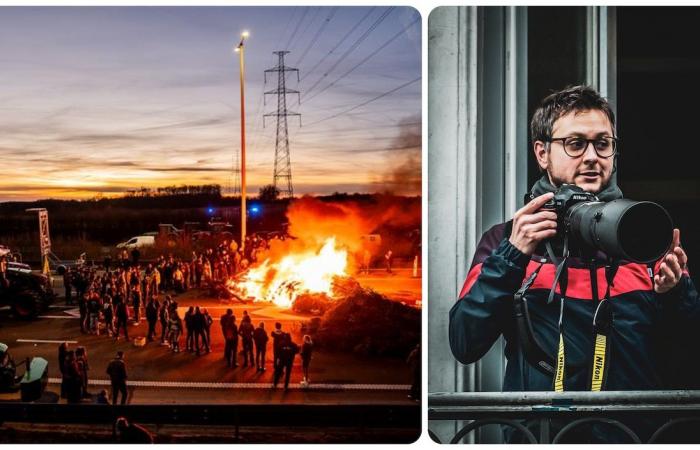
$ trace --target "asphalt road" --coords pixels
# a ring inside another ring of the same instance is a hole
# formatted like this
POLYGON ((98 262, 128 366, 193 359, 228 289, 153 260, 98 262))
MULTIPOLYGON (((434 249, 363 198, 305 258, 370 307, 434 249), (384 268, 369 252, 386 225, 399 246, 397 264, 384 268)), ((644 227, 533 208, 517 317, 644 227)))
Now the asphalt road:
MULTIPOLYGON (((267 303, 243 304, 225 304, 203 297, 201 292, 194 290, 177 297, 182 318, 188 306, 197 305, 208 309, 213 318, 211 353, 199 356, 185 351, 175 354, 155 341, 143 347, 136 347, 122 338, 118 341, 105 335, 98 336, 81 334, 76 309, 63 306, 61 299, 41 318, 31 322, 19 321, 9 317, 9 311, 0 309, 0 341, 10 346, 10 351, 17 364, 26 357, 41 356, 49 361, 49 391, 58 391, 57 347, 61 341, 70 341, 70 347, 86 346, 90 367, 91 391, 96 392, 106 384, 105 368, 118 349, 125 352, 132 394, 130 401, 137 403, 228 403, 257 401, 277 403, 296 402, 326 402, 335 403, 377 401, 382 403, 409 402, 406 396, 411 380, 409 368, 402 359, 362 357, 325 350, 315 352, 310 367, 310 387, 301 390, 301 360, 295 357, 290 391, 272 390, 271 340, 268 344, 267 371, 261 374, 250 367, 228 368, 223 359, 223 339, 218 320, 230 306, 239 320, 244 310, 248 311, 255 325, 262 321, 269 333, 278 321, 284 330, 290 332, 295 342, 300 343, 302 323, 310 319, 267 303)), ((394 274, 372 273, 357 278, 361 283, 397 300, 411 304, 420 298, 420 278, 412 278, 408 269, 394 274)), ((147 323, 143 320, 129 327, 129 337, 146 336, 147 323)), ((11 399, 11 394, 0 394, 0 400, 11 399)), ((181 348, 185 349, 184 336, 181 340, 181 348)))

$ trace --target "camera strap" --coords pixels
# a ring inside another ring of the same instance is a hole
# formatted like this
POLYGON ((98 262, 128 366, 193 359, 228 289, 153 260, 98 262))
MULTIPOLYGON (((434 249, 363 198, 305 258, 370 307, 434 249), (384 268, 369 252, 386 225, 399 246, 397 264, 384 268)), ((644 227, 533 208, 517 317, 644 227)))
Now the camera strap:
MULTIPOLYGON (((568 243, 568 233, 564 238, 564 247, 561 261, 557 262, 557 267, 553 283, 549 295, 547 303, 550 304, 553 302, 557 285, 560 287, 560 309, 558 323, 559 338, 555 372, 553 382, 555 392, 564 392, 565 362, 565 349, 563 335, 563 321, 564 307, 567 284, 567 279, 566 274, 563 279, 561 275, 566 273, 567 263, 569 254, 568 243)), ((546 244, 550 257, 555 261, 553 250, 549 241, 546 244)))
POLYGON ((540 264, 525 281, 519 290, 514 294, 514 307, 517 337, 522 349, 524 358, 534 367, 550 376, 554 375, 554 359, 545 351, 535 335, 530 317, 525 294, 534 282, 547 259, 541 259, 540 264))
POLYGON ((613 261, 605 267, 606 283, 606 292, 603 299, 598 302, 593 318, 593 329, 595 336, 592 365, 591 370, 591 382, 590 387, 591 391, 601 391, 605 386, 609 365, 611 345, 609 337, 612 331, 613 319, 613 309, 610 300, 610 289, 619 266, 619 261, 613 261))

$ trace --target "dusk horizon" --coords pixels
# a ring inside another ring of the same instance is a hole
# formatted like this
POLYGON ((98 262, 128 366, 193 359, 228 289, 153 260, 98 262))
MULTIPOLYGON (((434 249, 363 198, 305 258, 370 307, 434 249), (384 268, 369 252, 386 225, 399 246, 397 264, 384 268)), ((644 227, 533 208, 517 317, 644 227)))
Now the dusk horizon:
POLYGON ((3 56, 0 148, 6 173, 0 183, 0 202, 52 199, 84 199, 125 195, 128 190, 176 185, 220 184, 224 195, 229 196, 238 184, 233 170, 240 149, 239 70, 238 57, 233 51, 245 29, 251 33, 246 45, 247 196, 257 196, 259 188, 273 183, 276 122, 268 116, 263 127, 263 114, 276 111, 277 95, 262 95, 277 88, 275 73, 264 84, 263 73, 278 63, 273 51, 289 50, 285 65, 299 69, 300 83, 292 72, 287 78, 287 88, 300 91, 301 103, 294 94, 287 94, 287 109, 301 114, 301 128, 296 117, 288 117, 293 194, 327 195, 336 192, 360 193, 391 192, 413 195, 421 193, 421 67, 420 14, 409 7, 4 7, 0 20, 0 51, 3 56))

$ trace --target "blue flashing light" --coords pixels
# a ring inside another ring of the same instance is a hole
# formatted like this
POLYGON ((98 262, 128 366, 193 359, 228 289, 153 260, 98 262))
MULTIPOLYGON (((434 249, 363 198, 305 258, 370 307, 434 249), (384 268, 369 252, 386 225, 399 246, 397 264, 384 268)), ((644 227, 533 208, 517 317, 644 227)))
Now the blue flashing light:
POLYGON ((208 215, 209 213, 210 215, 214 213, 215 212, 215 208, 211 207, 207 208, 208 215))

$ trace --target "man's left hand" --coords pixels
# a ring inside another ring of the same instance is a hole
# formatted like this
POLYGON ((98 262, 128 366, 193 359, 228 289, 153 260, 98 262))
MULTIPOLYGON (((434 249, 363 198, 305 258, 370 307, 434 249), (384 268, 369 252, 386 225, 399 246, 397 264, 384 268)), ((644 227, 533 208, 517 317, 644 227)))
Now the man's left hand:
POLYGON ((676 286, 680 280, 686 267, 688 259, 684 251, 680 246, 680 233, 679 229, 673 229, 673 239, 670 251, 664 257, 658 271, 654 277, 654 292, 661 294, 667 292, 676 286))

